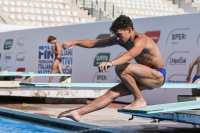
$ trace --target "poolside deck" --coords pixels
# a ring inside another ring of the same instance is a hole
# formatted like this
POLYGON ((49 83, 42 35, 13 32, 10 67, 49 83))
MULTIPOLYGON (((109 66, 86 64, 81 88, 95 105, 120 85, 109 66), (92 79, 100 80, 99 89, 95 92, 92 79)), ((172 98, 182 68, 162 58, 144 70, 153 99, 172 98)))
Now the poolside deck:
MULTIPOLYGON (((120 109, 122 104, 118 104, 112 103, 114 104, 111 104, 107 107, 103 109, 83 116, 80 122, 76 122, 73 124, 77 124, 82 127, 90 125, 95 125, 94 127, 94 133, 96 128, 95 126, 100 126, 99 130, 116 133, 117 132, 121 133, 138 132, 142 133, 143 132, 196 132, 200 132, 200 128, 199 127, 195 128, 190 124, 179 123, 167 121, 161 121, 161 123, 149 123, 153 120, 152 119, 148 119, 136 117, 132 120, 131 121, 127 120, 132 116, 116 112, 119 107, 120 109)), ((21 104, 17 103, 18 104, 9 103, 11 104, 0 104, 0 107, 4 109, 10 109, 14 111, 18 111, 27 115, 35 117, 39 117, 38 116, 32 113, 39 112, 48 112, 54 114, 58 114, 63 111, 70 109, 76 108, 85 105, 83 104, 28 104, 24 107, 22 103, 21 104)), ((67 118, 61 118, 66 122, 72 123, 72 120, 71 120, 67 118)), ((43 116, 39 116, 41 118, 48 118, 44 116, 43 116)), ((56 117, 52 116, 53 120, 57 119, 56 117)), ((90 128, 93 126, 89 126, 90 128)))

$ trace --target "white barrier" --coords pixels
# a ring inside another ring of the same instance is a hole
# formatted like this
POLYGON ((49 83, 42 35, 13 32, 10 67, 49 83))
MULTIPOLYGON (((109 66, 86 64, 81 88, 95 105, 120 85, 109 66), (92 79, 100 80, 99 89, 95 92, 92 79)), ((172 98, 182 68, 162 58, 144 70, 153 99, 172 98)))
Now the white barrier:
MULTIPOLYGON (((58 41, 62 43, 66 40, 81 39, 96 39, 102 35, 109 36, 109 28, 113 21, 106 21, 104 22, 99 22, 55 27, 8 32, 0 34, 1 64, 1 70, 7 69, 13 71, 32 71, 36 73, 43 72, 49 72, 51 64, 54 58, 53 55, 47 52, 51 47, 46 41, 48 36, 52 35, 56 36, 58 41)), ((200 41, 200 30, 199 26, 200 18, 200 13, 196 13, 194 14, 189 14, 173 16, 158 17, 137 19, 133 19, 133 25, 137 32, 144 33, 155 41, 160 49, 164 60, 167 73, 166 82, 184 83, 188 70, 189 64, 193 59, 199 55, 200 41)), ((95 82, 108 83, 117 82, 121 81, 117 77, 114 71, 114 67, 109 68, 107 72, 103 73, 98 73, 97 66, 99 62, 104 61, 111 60, 122 54, 126 50, 118 46, 111 46, 113 47, 88 49, 87 48, 75 47, 73 51, 66 50, 62 52, 63 60, 63 69, 66 74, 72 74, 72 82, 95 82)), ((149 104, 159 104, 169 102, 177 102, 176 95, 190 95, 192 90, 185 90, 173 89, 168 90, 164 89, 155 89, 150 91, 148 90, 142 92, 149 104)), ((39 77, 34 80, 37 82, 47 82, 48 77, 39 77)), ((133 100, 132 96, 116 99, 119 101, 127 101, 129 102, 133 100)), ((54 82, 58 82, 58 78, 54 77, 54 82)), ((194 76, 195 71, 193 71, 192 76, 194 76)), ((22 80, 20 76, 18 80, 22 80)))

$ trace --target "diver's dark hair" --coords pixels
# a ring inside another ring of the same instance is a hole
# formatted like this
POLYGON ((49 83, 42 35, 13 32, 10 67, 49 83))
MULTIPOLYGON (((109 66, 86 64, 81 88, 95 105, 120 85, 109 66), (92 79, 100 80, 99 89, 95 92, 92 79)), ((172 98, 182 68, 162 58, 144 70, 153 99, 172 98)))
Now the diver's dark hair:
POLYGON ((47 43, 51 43, 51 41, 56 40, 56 37, 52 36, 49 36, 47 40, 47 43))
POLYGON ((132 21, 131 20, 128 16, 124 15, 120 15, 119 17, 115 19, 110 28, 110 32, 113 34, 114 33, 118 31, 116 30, 122 29, 120 30, 124 30, 129 27, 130 27, 134 30, 132 21))

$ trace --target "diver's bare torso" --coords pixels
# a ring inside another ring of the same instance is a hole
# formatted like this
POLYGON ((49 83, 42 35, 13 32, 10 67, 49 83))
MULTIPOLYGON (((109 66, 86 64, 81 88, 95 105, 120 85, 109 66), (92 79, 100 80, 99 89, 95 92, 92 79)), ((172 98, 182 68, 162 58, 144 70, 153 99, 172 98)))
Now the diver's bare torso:
POLYGON ((154 69, 159 68, 164 68, 164 63, 160 52, 157 46, 154 41, 145 35, 143 34, 139 34, 134 40, 134 42, 130 41, 126 42, 128 43, 123 44, 119 41, 117 41, 115 37, 112 37, 112 40, 117 43, 121 46, 125 48, 128 52, 133 46, 134 48, 135 41, 138 41, 138 39, 147 39, 147 41, 145 45, 145 47, 140 54, 136 57, 135 56, 135 61, 139 64, 141 64, 149 67, 154 69))
MULTIPOLYGON (((62 48, 61 44, 57 42, 57 44, 55 46, 55 51, 58 51, 58 46, 61 51, 62 49, 62 48)), ((61 52, 60 50, 59 54, 55 53, 55 59, 59 58, 60 56, 61 58, 61 52)))

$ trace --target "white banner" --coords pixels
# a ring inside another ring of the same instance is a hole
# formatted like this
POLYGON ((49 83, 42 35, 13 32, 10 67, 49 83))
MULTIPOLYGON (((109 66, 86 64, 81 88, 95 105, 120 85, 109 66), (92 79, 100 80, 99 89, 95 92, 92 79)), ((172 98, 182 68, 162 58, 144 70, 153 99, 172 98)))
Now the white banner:
MULTIPOLYGON (((47 39, 49 35, 55 36, 60 43, 64 42, 65 40, 84 39, 93 39, 109 37, 109 29, 113 21, 103 21, 105 22, 100 22, 54 27, 34 29, 1 33, 0 40, 1 70, 20 71, 32 71, 38 73, 49 73, 54 57, 52 54, 47 52, 51 47, 51 45, 47 44, 47 39)), ((167 70, 166 82, 177 83, 183 83, 185 80, 190 62, 199 55, 200 41, 200 30, 199 26, 200 20, 200 13, 196 13, 194 14, 171 16, 137 19, 133 19, 133 25, 136 31, 140 33, 143 33, 152 38, 157 44, 160 50, 165 63, 165 67, 167 70)), ((109 68, 107 72, 103 73, 98 73, 97 67, 100 62, 114 59, 123 53, 125 49, 117 45, 109 47, 88 49, 90 48, 75 47, 73 51, 62 51, 62 59, 63 71, 66 73, 72 74, 72 82, 99 82, 103 83, 116 82, 120 82, 119 78, 116 76, 114 67, 109 68)), ((148 104, 156 104, 172 102, 177 102, 177 95, 191 95, 191 89, 162 89, 158 88, 153 90, 146 90, 142 92, 148 104)), ((133 101, 133 96, 119 98, 118 101, 122 101, 129 102, 133 101)), ((47 82, 49 77, 36 77, 35 82, 47 82)), ((58 83, 59 77, 55 77, 53 81, 58 83)), ((18 80, 22 80, 22 77, 18 77, 18 80)), ((192 77, 195 73, 195 69, 192 74, 192 77)), ((92 88, 96 90, 100 88, 92 88)), ((131 62, 135 62, 133 59, 131 62)))

